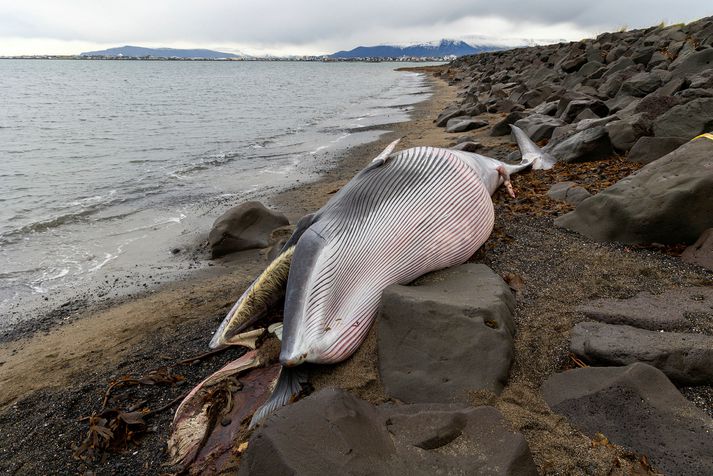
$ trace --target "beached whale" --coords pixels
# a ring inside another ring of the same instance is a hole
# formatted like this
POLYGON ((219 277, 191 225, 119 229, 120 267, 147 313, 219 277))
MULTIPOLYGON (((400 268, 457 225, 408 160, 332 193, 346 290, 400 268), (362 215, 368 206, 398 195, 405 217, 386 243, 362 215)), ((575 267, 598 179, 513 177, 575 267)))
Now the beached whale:
MULTIPOLYGON (((325 210, 337 210, 343 195, 340 191, 323 209, 300 220, 294 233, 284 246, 278 256, 242 295, 228 313, 214 334, 209 346, 215 350, 229 345, 242 345, 254 349, 256 340, 266 330, 260 329, 244 332, 263 317, 284 298, 295 246, 306 229, 328 216, 325 210)), ((457 158, 468 166, 480 179, 491 196, 501 185, 505 186, 510 194, 514 195, 509 176, 528 167, 535 169, 550 169, 556 161, 550 155, 543 152, 527 136, 524 132, 515 126, 511 126, 522 155, 521 164, 512 165, 479 154, 447 149, 450 156, 457 158)), ((353 180, 362 179, 364 175, 372 175, 373 169, 384 164, 397 144, 398 140, 393 142, 377 157, 373 160, 370 166, 353 180)), ((417 148, 402 152, 412 160, 418 161, 425 154, 443 154, 446 149, 432 148, 417 148), (411 154, 416 150, 420 152, 411 154)), ((427 184, 422 182, 420 189, 427 188, 427 184)), ((382 232, 387 229, 384 224, 382 232)))
POLYGON ((303 379, 300 363, 336 363, 349 357, 363 341, 376 316, 382 291, 391 284, 408 282, 430 271, 464 263, 492 233, 494 210, 490 196, 503 184, 513 194, 509 176, 526 168, 550 168, 554 162, 523 134, 515 134, 523 156, 521 164, 512 165, 474 153, 431 147, 419 147, 392 153, 398 141, 392 143, 319 211, 302 219, 278 256, 243 294, 228 313, 211 340, 210 347, 215 349, 233 345, 255 348, 258 340, 267 330, 253 327, 284 299, 284 325, 270 325, 270 330, 281 338, 280 366, 256 369, 269 363, 254 353, 247 354, 209 377, 191 392, 176 412, 169 447, 172 461, 181 464, 208 464, 217 447, 232 447, 233 438, 240 434, 240 421, 255 408, 250 427, 274 410, 289 403, 301 390, 303 379), (232 414, 239 426, 219 427, 218 420, 232 414), (230 390, 241 384, 246 386, 237 394, 230 390))
MULTIPOLYGON (((510 175, 529 167, 548 168, 555 162, 513 126, 523 157, 521 164, 512 165, 474 153, 433 147, 419 147, 392 153, 398 141, 391 144, 365 169, 356 176, 319 211, 302 219, 280 255, 243 295, 228 314, 211 340, 212 349, 237 344, 254 347, 255 331, 243 332, 285 296, 283 338, 280 361, 286 369, 304 363, 337 363, 349 357, 363 341, 377 313, 382 290, 392 284, 409 282, 428 272, 463 263, 481 246, 491 233, 494 220, 494 210, 490 196, 503 184, 513 196, 510 175)), ((283 369, 272 399, 255 417, 255 421, 288 401, 299 389, 299 380, 293 373, 283 369)))

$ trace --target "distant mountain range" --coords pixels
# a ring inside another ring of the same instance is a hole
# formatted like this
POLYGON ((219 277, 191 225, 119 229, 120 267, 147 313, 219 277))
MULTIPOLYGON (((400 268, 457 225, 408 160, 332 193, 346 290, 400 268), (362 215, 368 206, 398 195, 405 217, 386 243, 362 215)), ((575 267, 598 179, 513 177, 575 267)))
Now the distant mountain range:
POLYGON ((405 46, 388 45, 368 46, 360 46, 348 51, 340 51, 328 56, 332 58, 362 58, 405 57, 430 57, 461 56, 502 49, 501 47, 484 45, 478 45, 474 46, 462 41, 444 39, 436 42, 405 46))
POLYGON ((234 54, 204 49, 184 49, 162 48, 147 48, 129 45, 97 51, 85 52, 81 53, 81 56, 112 56, 143 57, 148 56, 162 58, 193 58, 210 59, 233 58, 239 58, 243 56, 234 54))
MULTIPOLYGON (((432 57, 461 56, 502 49, 502 47, 490 45, 472 45, 463 41, 443 39, 435 42, 404 46, 394 45, 360 46, 348 51, 340 51, 327 56, 336 59, 373 58, 432 57)), ((244 55, 228 53, 205 49, 150 48, 127 45, 98 51, 83 52, 80 56, 121 57, 139 57, 198 59, 232 59, 239 58, 252 59, 244 55)))

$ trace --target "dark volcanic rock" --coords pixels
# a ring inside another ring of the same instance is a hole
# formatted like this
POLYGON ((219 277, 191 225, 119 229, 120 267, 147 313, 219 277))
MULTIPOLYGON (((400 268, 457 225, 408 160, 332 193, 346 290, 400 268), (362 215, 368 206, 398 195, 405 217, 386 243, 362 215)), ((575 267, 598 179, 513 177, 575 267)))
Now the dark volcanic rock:
POLYGON ((682 139, 673 137, 640 137, 628 153, 627 160, 646 164, 654 161, 661 157, 665 156, 685 143, 686 141, 682 139))
POLYGON ((688 102, 697 99, 709 98, 713 97, 713 89, 693 88, 689 88, 682 90, 675 93, 674 97, 684 102, 688 102))
POLYGON ((269 475, 362 474, 410 474, 414 475, 455 474, 535 476, 537 470, 524 437, 510 429, 502 415, 493 407, 469 407, 454 405, 412 405, 375 407, 342 390, 325 389, 303 400, 279 410, 255 431, 241 460, 239 475, 269 475))
POLYGON ((602 68, 604 66, 601 62, 594 60, 595 61, 590 61, 585 64, 580 68, 579 72, 582 76, 587 77, 591 79, 598 79, 593 77, 594 74, 600 71, 603 73, 606 70, 602 68))
POLYGON ((563 71, 567 73, 571 73, 579 70, 587 61, 586 55, 580 55, 568 59, 562 62, 561 67, 563 71))
POLYGON ((699 238, 694 244, 690 246, 682 253, 681 258, 685 261, 708 269, 713 270, 713 227, 703 232, 699 238))
POLYGON ((624 81, 633 76, 639 72, 639 67, 631 66, 622 70, 617 70, 614 74, 608 75, 611 70, 606 73, 602 77, 603 82, 599 86, 597 90, 600 96, 605 97, 613 97, 618 93, 624 81))
MULTIPOLYGON (((461 120, 454 124, 447 126, 446 132, 453 133, 460 132, 464 132, 484 127, 488 125, 488 122, 483 120, 477 119, 467 119, 465 120, 461 120)), ((450 123, 453 119, 451 121, 447 121, 450 123)))
POLYGON ((552 155, 560 162, 565 162, 569 163, 602 160, 610 157, 614 152, 606 130, 604 126, 599 126, 586 129, 573 135, 562 141, 552 147, 546 147, 547 151, 552 155))
POLYGON ((679 76, 692 76, 713 68, 713 48, 707 48, 702 50, 694 52, 689 55, 684 57, 681 61, 674 61, 671 65, 672 74, 679 76))
POLYGON ((552 116, 556 114, 558 109, 558 101, 553 101, 549 102, 543 103, 532 109, 535 114, 540 114, 552 116))
POLYGON ((509 135, 511 132, 510 125, 523 118, 527 115, 521 111, 516 111, 510 113, 504 118, 493 126, 490 135, 495 137, 496 136, 502 136, 509 135))
POLYGON ((654 366, 666 374, 672 381, 685 385, 700 385, 713 383, 713 337, 697 334, 643 330, 624 325, 614 325, 597 322, 583 322, 575 325, 571 334, 570 351, 586 359, 590 362, 607 365, 625 365, 641 362, 654 366))
POLYGON ((580 204, 576 210, 558 218, 554 223, 600 241, 617 241, 625 243, 693 243, 705 229, 713 227, 713 175, 710 171, 713 166, 713 141, 702 138, 687 143, 666 156, 655 161, 580 204))
POLYGON ((656 469, 670 475, 707 475, 713 473, 713 420, 684 397, 660 370, 645 364, 637 363, 624 367, 590 367, 572 370, 550 377, 542 387, 543 396, 552 410, 567 417, 572 424, 591 437, 601 432, 612 442, 629 448, 647 456, 656 469))
POLYGON ((619 94, 624 94, 636 97, 642 97, 656 90, 671 79, 672 75, 670 72, 662 70, 654 70, 649 72, 641 72, 624 81, 619 91, 619 94))
POLYGON ((565 202, 576 206, 578 204, 585 199, 590 197, 591 195, 585 188, 580 186, 573 182, 563 182, 552 185, 547 194, 551 199, 565 202))
POLYGON ((601 118, 589 109, 583 109, 572 121, 572 123, 577 123, 583 120, 588 120, 599 119, 601 118))
POLYGON ((629 299, 612 299, 606 298, 594 300, 581 305, 576 309, 591 319, 612 324, 622 324, 650 330, 662 330, 666 331, 687 330, 693 325, 685 316, 698 315, 713 322, 713 288, 703 287, 691 287, 668 290, 658 295, 643 292, 629 299))
POLYGON ((451 149, 464 151, 469 152, 476 152, 482 149, 484 147, 481 143, 473 141, 466 141, 458 143, 454 146, 450 147, 451 149))
POLYGON ((385 406, 379 408, 385 418, 386 426, 394 441, 400 458, 403 462, 396 474, 422 474, 426 475, 441 474, 511 475, 536 475, 537 471, 526 441, 520 433, 513 432, 499 411, 490 406, 470 407, 460 407, 456 405, 429 404, 385 406), (403 471, 408 467, 412 467, 413 471, 403 471))
POLYGON ((674 77, 661 87, 651 94, 653 94, 666 97, 671 96, 678 91, 683 87, 685 83, 685 79, 681 77, 674 77))
POLYGON ((514 330, 512 315, 515 303, 511 291, 501 278, 484 265, 466 264, 422 277, 415 286, 392 285, 383 292, 378 323, 378 348, 380 372, 387 395, 405 402, 441 402, 468 401, 468 391, 486 389, 499 393, 507 379, 512 353, 512 341, 514 330))
POLYGON ((577 116, 579 114, 586 109, 588 109, 594 113, 599 117, 604 117, 608 115, 609 110, 605 103, 600 100, 592 98, 584 98, 582 99, 574 99, 568 103, 560 118, 564 121, 568 123, 572 122, 577 116))
POLYGON ((690 77, 690 81, 689 88, 694 89, 713 89, 713 65, 711 68, 701 73, 694 75, 690 77))
POLYGON ((689 140, 698 135, 713 130, 713 98, 701 98, 674 107, 664 114, 658 117, 654 123, 653 128, 655 136, 660 137, 677 137, 682 139, 689 140))
POLYGON ((616 116, 613 115, 602 118, 582 119, 576 123, 575 131, 580 131, 594 127, 603 126, 609 123, 620 119, 616 116))
POLYGON ((460 115, 450 119, 447 121, 445 126, 446 128, 451 127, 461 122, 466 121, 472 119, 472 117, 470 116, 464 115, 460 115))
POLYGON ((564 125, 562 120, 546 115, 538 114, 534 114, 516 121, 515 125, 521 129, 535 142, 545 139, 549 139, 552 135, 553 130, 557 127, 564 125))
POLYGON ((341 390, 326 389, 301 401, 283 408, 267 419, 251 437, 246 454, 242 457, 239 474, 245 475, 372 474, 377 464, 382 470, 389 467, 389 462, 395 460, 396 449, 376 407, 341 390))
POLYGON ((270 243, 271 232, 275 229, 289 224, 288 219, 283 215, 268 209, 258 202, 250 201, 229 209, 215 221, 209 235, 208 240, 213 259, 230 253, 248 249, 268 247, 270 243))
POLYGON ((621 111, 620 116, 640 114, 643 113, 647 119, 653 120, 670 110, 673 107, 682 104, 680 100, 674 97, 662 96, 652 93, 637 102, 635 106, 632 110, 621 111))
POLYGON ((436 120, 436 127, 445 127, 448 121, 455 117, 462 116, 465 114, 460 107, 450 107, 440 113, 436 120))
POLYGON ((621 120, 610 122, 605 126, 612 145, 618 151, 625 152, 632 148, 639 138, 650 133, 651 127, 651 121, 647 119, 644 113, 640 113, 634 115, 628 116, 621 120))

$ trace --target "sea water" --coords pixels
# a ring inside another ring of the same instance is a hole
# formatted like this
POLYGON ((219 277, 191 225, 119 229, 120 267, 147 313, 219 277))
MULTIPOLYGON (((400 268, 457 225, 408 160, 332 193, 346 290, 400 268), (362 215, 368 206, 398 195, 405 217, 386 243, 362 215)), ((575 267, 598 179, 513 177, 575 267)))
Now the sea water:
POLYGON ((316 171, 326 169, 340 149, 377 138, 380 132, 373 127, 405 120, 413 104, 424 99, 429 87, 420 74, 394 71, 402 63, 233 62, 44 60, 0 60, 0 328, 37 315, 40 308, 69 302, 76 293, 104 284, 103 293, 112 296, 110 284, 136 276, 151 276, 151 285, 176 278, 176 274, 206 263, 190 262, 174 251, 192 248, 224 210, 245 200, 259 198, 315 176, 316 171))

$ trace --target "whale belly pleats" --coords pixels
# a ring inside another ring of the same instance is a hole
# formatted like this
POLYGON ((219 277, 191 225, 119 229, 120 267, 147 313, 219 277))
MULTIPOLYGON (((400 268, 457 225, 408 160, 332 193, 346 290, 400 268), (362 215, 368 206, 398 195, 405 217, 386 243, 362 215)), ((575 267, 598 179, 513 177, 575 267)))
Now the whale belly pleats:
POLYGON ((380 166, 371 167, 353 179, 320 211, 319 216, 297 243, 287 285, 284 335, 290 335, 283 343, 281 358, 284 365, 295 365, 303 362, 328 363, 339 362, 352 354, 364 339, 376 315, 383 289, 394 283, 406 283, 428 272, 465 262, 485 241, 493 230, 494 212, 490 195, 474 170, 447 149, 413 148, 393 155, 380 166))

